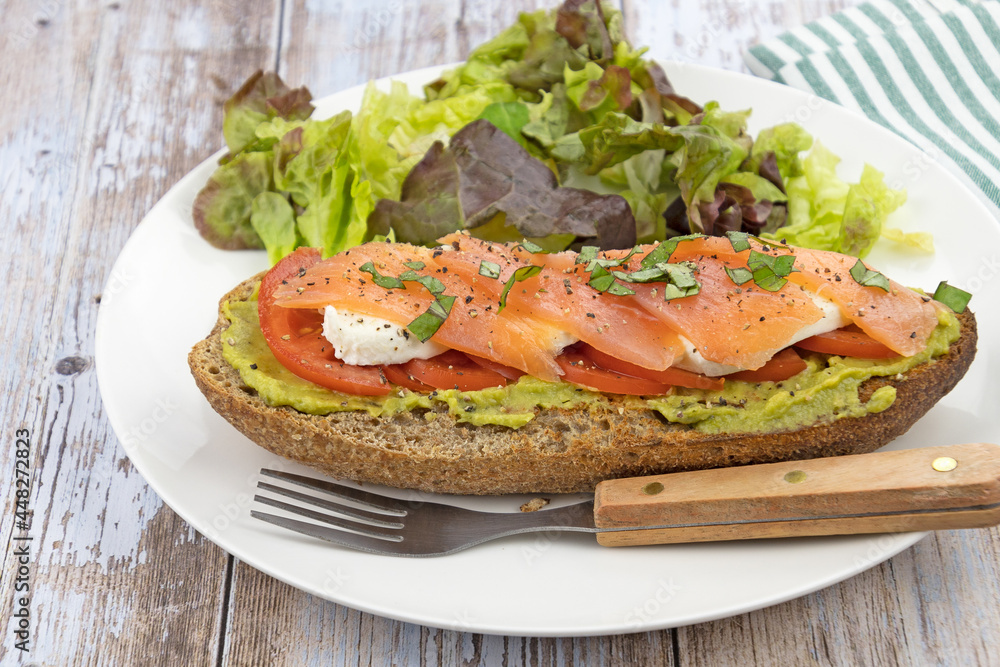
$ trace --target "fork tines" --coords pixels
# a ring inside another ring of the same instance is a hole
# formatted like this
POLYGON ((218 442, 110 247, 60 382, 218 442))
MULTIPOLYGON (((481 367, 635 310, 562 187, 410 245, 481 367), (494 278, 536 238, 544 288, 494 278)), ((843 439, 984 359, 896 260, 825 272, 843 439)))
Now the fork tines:
MULTIPOLYGON (((350 534, 394 542, 403 540, 398 531, 404 527, 401 519, 407 515, 406 505, 396 500, 325 480, 319 480, 288 473, 262 469, 261 474, 322 493, 326 498, 279 486, 263 481, 258 481, 258 489, 294 500, 306 505, 324 510, 318 511, 266 496, 255 495, 255 501, 323 524, 337 529, 344 541, 357 548, 350 534)), ((252 516, 275 525, 330 540, 327 531, 318 526, 288 518, 251 510, 252 516)))

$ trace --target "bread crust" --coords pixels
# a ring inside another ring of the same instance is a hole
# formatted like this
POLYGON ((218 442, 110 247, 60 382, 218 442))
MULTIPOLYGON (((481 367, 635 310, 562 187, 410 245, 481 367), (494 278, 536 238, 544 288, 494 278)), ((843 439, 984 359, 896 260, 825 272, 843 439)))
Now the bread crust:
MULTIPOLYGON (((281 456, 309 466, 332 477, 440 493, 487 495, 515 493, 559 493, 592 491, 601 480, 680 471, 872 452, 905 432, 959 382, 975 356, 977 339, 976 322, 970 310, 960 315, 961 337, 943 357, 916 367, 898 378, 873 378, 860 385, 862 401, 883 385, 896 387, 897 399, 887 410, 859 418, 846 418, 793 431, 708 436, 683 425, 666 422, 655 410, 621 406, 612 396, 607 404, 570 410, 546 409, 519 429, 456 423, 445 410, 430 422, 421 413, 404 413, 378 418, 363 412, 343 412, 320 416, 303 414, 288 406, 269 407, 223 358, 220 332, 229 326, 221 310, 213 331, 192 349, 188 361, 196 383, 213 408, 255 443, 281 456)), ((240 284, 219 302, 248 298, 259 275, 240 284)))

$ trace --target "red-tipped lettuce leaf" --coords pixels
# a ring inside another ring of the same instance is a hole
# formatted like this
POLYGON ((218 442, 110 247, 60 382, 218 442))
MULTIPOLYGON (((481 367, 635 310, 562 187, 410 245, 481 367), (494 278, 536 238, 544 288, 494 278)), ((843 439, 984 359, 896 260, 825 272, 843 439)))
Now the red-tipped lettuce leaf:
POLYGON ((314 109, 311 103, 312 97, 307 87, 292 89, 287 86, 276 73, 257 70, 224 105, 223 133, 230 153, 234 155, 256 140, 255 131, 260 123, 279 116, 289 120, 303 120, 309 117, 314 109))
POLYGON ((566 0, 557 11, 556 30, 575 50, 585 46, 591 61, 602 63, 610 61, 614 54, 614 46, 606 24, 605 17, 599 0, 566 0))
POLYGON ((231 250, 264 248, 263 243, 251 223, 252 202, 259 193, 273 190, 273 158, 269 152, 251 152, 238 155, 227 163, 218 167, 194 201, 192 214, 195 226, 208 242, 217 248, 231 250))
POLYGON ((623 197, 559 186, 552 171, 488 121, 478 120, 468 125, 452 137, 449 148, 439 146, 432 149, 406 178, 400 202, 381 200, 369 218, 369 233, 385 233, 392 227, 397 239, 415 243, 431 243, 443 233, 457 229, 473 229, 488 224, 502 214, 506 225, 514 228, 524 237, 534 238, 557 234, 571 235, 603 248, 631 247, 635 241, 635 220, 623 197))

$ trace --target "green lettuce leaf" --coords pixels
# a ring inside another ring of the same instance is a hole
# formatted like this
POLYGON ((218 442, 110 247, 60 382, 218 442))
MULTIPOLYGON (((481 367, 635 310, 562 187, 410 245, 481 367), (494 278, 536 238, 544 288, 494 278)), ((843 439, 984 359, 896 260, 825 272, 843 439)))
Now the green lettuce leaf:
POLYGON ((785 239, 789 244, 845 253, 860 257, 866 256, 882 233, 882 226, 887 216, 905 202, 905 192, 891 189, 885 184, 882 173, 869 165, 865 165, 859 183, 849 184, 837 175, 836 167, 841 160, 818 141, 802 162, 802 174, 787 181, 788 205, 788 224, 766 237, 785 239))
POLYGON ((677 168, 675 179, 686 207, 691 233, 706 233, 701 208, 714 206, 716 201, 716 189, 721 179, 735 172, 747 156, 747 151, 731 137, 711 125, 688 125, 672 129, 684 139, 684 145, 668 158, 677 168))
MULTIPOLYGON (((730 138, 735 143, 741 147, 745 153, 750 153, 753 141, 747 131, 747 123, 751 110, 735 111, 733 112, 722 110, 717 102, 711 101, 706 104, 702 113, 697 116, 697 124, 713 127, 730 138)), ((689 124, 695 124, 694 120, 689 124)))
POLYGON ((351 127, 351 113, 346 111, 326 120, 309 122, 286 132, 275 146, 274 183, 278 191, 290 193, 295 203, 302 207, 308 207, 329 192, 333 173, 339 166, 347 164, 346 143, 351 127))
POLYGON ((586 113, 592 121, 597 121, 610 112, 620 112, 632 105, 633 97, 631 77, 627 69, 611 64, 605 69, 593 62, 588 62, 582 70, 574 71, 567 67, 564 73, 567 97, 579 111, 586 113))
POLYGON ((528 148, 528 142, 522 134, 522 129, 530 122, 530 114, 528 106, 522 102, 497 102, 489 104, 477 118, 489 121, 489 122, 526 148, 528 148))
POLYGON ((769 153, 773 153, 780 173, 784 181, 804 174, 800 157, 800 152, 811 149, 813 142, 812 136, 796 123, 784 123, 760 131, 754 141, 751 153, 751 164, 750 171, 758 174, 761 164, 769 153))
POLYGON ((528 104, 529 116, 529 122, 521 128, 522 135, 537 142, 545 149, 551 149, 557 140, 565 135, 569 116, 568 101, 565 94, 565 86, 561 83, 553 86, 551 92, 542 92, 542 99, 538 104, 528 104))
POLYGON ((234 155, 242 150, 255 139, 255 130, 260 123, 276 117, 301 120, 309 117, 314 109, 311 103, 312 97, 307 88, 303 87, 292 89, 287 86, 276 73, 257 70, 224 105, 223 133, 230 153, 234 155))
POLYGON ((294 210, 285 197, 274 192, 262 192, 253 199, 250 222, 262 241, 267 251, 270 263, 274 265, 298 246, 301 240, 297 232, 294 210))
POLYGON ((756 200, 760 201, 783 202, 787 201, 788 197, 776 186, 768 180, 756 174, 744 171, 737 171, 722 178, 720 182, 727 183, 731 183, 745 187, 751 191, 756 200))
POLYGON ((885 184, 883 173, 866 163, 859 182, 850 187, 845 203, 840 240, 840 252, 863 258, 867 255, 882 233, 882 227, 888 215, 904 203, 906 199, 905 192, 893 190, 885 184))
POLYGON ((685 138, 673 128, 660 124, 638 122, 625 114, 612 112, 605 115, 599 123, 585 128, 577 133, 584 150, 583 158, 587 165, 587 172, 592 174, 646 151, 664 149, 671 153, 684 146, 685 138))
POLYGON ((905 232, 897 228, 893 228, 883 227, 881 236, 903 246, 922 253, 930 254, 934 253, 933 236, 926 232, 905 232))

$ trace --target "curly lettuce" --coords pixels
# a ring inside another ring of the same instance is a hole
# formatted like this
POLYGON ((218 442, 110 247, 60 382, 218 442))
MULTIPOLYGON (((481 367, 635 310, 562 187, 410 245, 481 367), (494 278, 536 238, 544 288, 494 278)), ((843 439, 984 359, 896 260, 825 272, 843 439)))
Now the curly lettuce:
POLYGON ((492 240, 514 240, 526 236, 551 249, 584 242, 614 245, 661 240, 675 234, 744 232, 786 239, 789 243, 865 256, 880 237, 925 251, 932 246, 928 236, 885 227, 886 218, 905 201, 905 194, 888 187, 879 171, 867 165, 857 183, 848 183, 836 175, 837 158, 796 123, 782 123, 751 136, 746 127, 751 110, 725 110, 712 100, 702 106, 677 92, 661 67, 625 40, 621 12, 596 0, 565 0, 559 8, 521 14, 515 23, 473 51, 465 62, 424 87, 422 97, 395 81, 386 90, 369 83, 357 114, 343 113, 326 120, 314 119, 308 89, 288 87, 276 74, 256 72, 226 104, 223 130, 229 151, 194 203, 195 224, 208 241, 222 248, 266 248, 272 263, 301 244, 321 247, 325 257, 377 236, 432 244, 440 233, 465 228, 492 240), (482 194, 482 207, 470 206, 472 191, 482 194), (468 163, 469 147, 487 148, 468 163))

